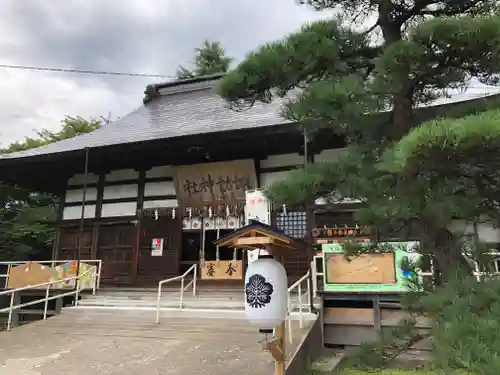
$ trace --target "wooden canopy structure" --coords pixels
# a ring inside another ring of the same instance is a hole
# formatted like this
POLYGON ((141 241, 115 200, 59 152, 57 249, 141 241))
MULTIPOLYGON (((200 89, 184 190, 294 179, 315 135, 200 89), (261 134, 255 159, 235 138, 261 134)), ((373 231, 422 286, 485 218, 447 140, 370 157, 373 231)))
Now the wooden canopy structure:
MULTIPOLYGON (((248 225, 214 241, 215 245, 245 249, 264 249, 278 261, 283 263, 283 258, 286 253, 307 246, 305 242, 296 239, 273 227, 252 219, 248 225)), ((275 375, 285 375, 285 322, 283 321, 280 325, 276 327, 273 340, 264 344, 263 349, 270 352, 275 361, 275 375)))
POLYGON ((251 220, 249 224, 214 241, 214 245, 245 249, 266 249, 269 253, 275 257, 281 257, 287 252, 295 250, 306 246, 306 243, 297 239, 287 235, 278 229, 255 220, 251 220))

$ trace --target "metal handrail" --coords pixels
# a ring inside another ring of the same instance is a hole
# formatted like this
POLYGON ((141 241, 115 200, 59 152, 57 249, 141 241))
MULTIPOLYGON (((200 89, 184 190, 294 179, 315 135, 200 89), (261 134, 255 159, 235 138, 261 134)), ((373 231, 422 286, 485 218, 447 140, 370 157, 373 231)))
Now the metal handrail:
POLYGON ((160 307, 162 292, 162 286, 166 284, 177 280, 181 280, 180 293, 180 309, 184 308, 183 307, 183 303, 184 291, 188 289, 192 284, 193 288, 193 296, 196 296, 196 291, 197 269, 197 264, 193 264, 188 270, 181 275, 160 281, 158 284, 157 305, 156 310, 156 324, 159 324, 160 311, 160 307), (193 279, 185 287, 184 282, 186 276, 191 273, 193 271, 193 279))
MULTIPOLYGON (((288 323, 289 339, 292 344, 292 323, 291 318, 292 310, 292 306, 291 299, 292 301, 291 293, 297 288, 298 299, 299 313, 299 324, 300 328, 303 328, 303 302, 302 298, 303 296, 302 289, 302 285, 305 280, 306 282, 306 289, 307 301, 311 300, 311 280, 310 276, 311 274, 310 269, 308 272, 288 288, 288 323)), ((310 303, 309 302, 307 307, 308 313, 312 312, 310 303)))
POLYGON ((49 296, 52 285, 79 279, 91 272, 92 272, 93 288, 93 292, 95 293, 97 282, 97 266, 93 266, 93 267, 81 274, 73 277, 51 281, 34 285, 29 285, 27 286, 0 292, 0 296, 11 294, 9 307, 0 309, 0 313, 8 312, 7 331, 11 330, 12 316, 13 311, 29 306, 37 304, 41 302, 45 302, 44 304, 43 321, 47 318, 48 301, 68 296, 75 295, 75 306, 78 306, 78 300, 81 289, 81 283, 76 283, 76 288, 69 292, 58 294, 53 296, 49 296), (41 287, 45 287, 45 297, 40 299, 16 305, 14 303, 15 294, 22 291, 41 288, 41 287))
POLYGON ((318 277, 324 278, 323 260, 323 256, 321 255, 315 255, 311 263, 311 270, 312 288, 313 298, 317 298, 318 284, 318 277), (318 259, 320 259, 322 263, 322 271, 320 272, 317 271, 317 263, 316 263, 318 259))
MULTIPOLYGON (((37 263, 41 265, 49 265, 50 267, 54 267, 58 265, 63 264, 74 261, 75 260, 54 260, 50 261, 1 261, 0 265, 7 265, 7 274, 0 274, 0 278, 5 278, 5 288, 7 288, 9 279, 10 271, 13 267, 19 265, 29 262, 33 263, 37 263)), ((93 259, 95 260, 80 260, 80 263, 91 263, 89 264, 95 263, 97 268, 97 290, 100 286, 102 265, 102 260, 93 259)))

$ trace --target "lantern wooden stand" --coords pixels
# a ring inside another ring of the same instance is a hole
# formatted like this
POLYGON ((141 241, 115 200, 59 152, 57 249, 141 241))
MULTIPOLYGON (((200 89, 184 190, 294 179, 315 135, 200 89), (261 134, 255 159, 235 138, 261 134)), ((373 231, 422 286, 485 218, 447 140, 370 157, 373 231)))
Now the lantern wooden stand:
MULTIPOLYGON (((250 224, 235 231, 213 242, 218 246, 222 246, 238 248, 249 250, 260 249, 265 249, 277 261, 283 264, 283 257, 286 252, 295 250, 301 246, 300 241, 286 235, 279 230, 265 224, 252 220, 250 224)), ((272 340, 263 344, 263 349, 271 354, 275 361, 275 375, 285 375, 286 362, 285 341, 285 320, 280 325, 275 328, 275 334, 272 340)))

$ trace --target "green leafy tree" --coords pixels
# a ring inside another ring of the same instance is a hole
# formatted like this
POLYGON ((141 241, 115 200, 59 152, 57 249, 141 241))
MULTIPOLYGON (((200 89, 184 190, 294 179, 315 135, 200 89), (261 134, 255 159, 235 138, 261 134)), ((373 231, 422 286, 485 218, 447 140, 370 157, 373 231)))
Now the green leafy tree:
POLYGON ((236 109, 241 110, 258 101, 267 102, 280 98, 284 101, 283 116, 304 128, 313 137, 316 130, 327 128, 345 136, 347 144, 346 152, 334 162, 314 165, 290 174, 288 179, 271 187, 267 193, 276 203, 303 204, 321 196, 360 197, 365 204, 357 213, 358 222, 378 228, 381 234, 410 233, 420 238, 425 249, 432 254, 441 277, 452 277, 458 268, 470 272, 470 267, 462 253, 460 239, 448 229, 453 218, 475 219, 480 209, 473 210, 476 201, 469 199, 468 192, 454 188, 451 182, 431 186, 428 173, 419 178, 379 164, 383 156, 393 148, 395 143, 404 139, 419 124, 414 109, 418 104, 426 104, 447 93, 450 87, 466 87, 473 78, 485 83, 496 83, 500 57, 500 17, 493 14, 498 8, 498 1, 440 1, 418 0, 404 2, 392 0, 309 0, 317 10, 339 8, 341 16, 336 19, 312 23, 280 41, 267 44, 251 54, 223 79, 218 92, 236 109), (375 22, 364 30, 357 30, 352 26, 354 21, 370 13, 376 15, 375 22), (366 114, 385 111, 387 116, 370 116, 366 114))
MULTIPOLYGON (((53 240, 53 222, 56 218, 58 198, 42 192, 32 192, 17 186, 12 186, 0 183, 0 260, 7 261, 29 259, 42 256, 43 251, 49 248, 53 240)), ((88 121, 78 117, 67 117, 63 121, 59 131, 53 132, 45 129, 37 133, 37 138, 27 138, 22 142, 16 142, 0 151, 4 153, 20 151, 37 147, 90 132, 99 128, 105 119, 88 121)))
POLYGON ((233 59, 226 56, 225 51, 219 42, 212 42, 205 40, 201 47, 195 49, 196 56, 194 62, 194 68, 191 70, 180 65, 177 71, 177 78, 182 79, 192 78, 198 76, 202 76, 227 72, 233 59))

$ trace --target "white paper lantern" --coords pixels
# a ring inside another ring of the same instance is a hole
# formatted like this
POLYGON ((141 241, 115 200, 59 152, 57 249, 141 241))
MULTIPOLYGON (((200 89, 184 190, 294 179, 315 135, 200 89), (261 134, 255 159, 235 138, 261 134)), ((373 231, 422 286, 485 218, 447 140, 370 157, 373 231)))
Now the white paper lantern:
POLYGON ((249 264, 246 271, 245 280, 245 308, 246 316, 250 324, 264 331, 271 330, 281 324, 287 318, 287 289, 288 281, 286 271, 282 264, 273 259, 271 255, 266 255, 249 264))

